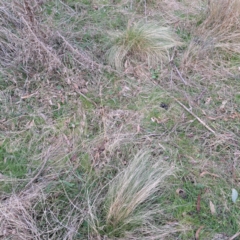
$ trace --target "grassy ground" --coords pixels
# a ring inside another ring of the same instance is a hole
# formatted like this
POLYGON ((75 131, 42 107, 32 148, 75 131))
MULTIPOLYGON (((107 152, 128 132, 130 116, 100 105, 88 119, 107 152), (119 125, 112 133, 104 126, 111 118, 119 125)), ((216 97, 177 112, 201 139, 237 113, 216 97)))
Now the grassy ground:
POLYGON ((0 4, 0 101, 0 239, 170 239, 221 239, 240 239, 240 202, 232 202, 232 189, 239 191, 240 171, 240 73, 240 26, 240 5, 237 0, 181 0, 148 1, 144 0, 9 0, 3 0, 0 4))

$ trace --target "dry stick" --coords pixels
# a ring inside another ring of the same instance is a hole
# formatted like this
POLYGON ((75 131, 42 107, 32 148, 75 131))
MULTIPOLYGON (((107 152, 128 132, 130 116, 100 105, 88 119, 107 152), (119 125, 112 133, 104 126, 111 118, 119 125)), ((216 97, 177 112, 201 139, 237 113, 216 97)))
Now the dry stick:
MULTIPOLYGON (((92 59, 91 60, 90 56, 86 56, 82 53, 77 50, 79 49, 76 49, 68 42, 64 36, 62 36, 58 31, 57 33, 62 39, 68 48, 74 53, 82 59, 88 64, 92 66, 92 68, 95 67, 99 69, 104 69, 108 71, 110 71, 117 74, 121 74, 119 72, 111 68, 113 67, 106 65, 104 65, 100 64, 96 62, 92 59)), ((79 61, 79 60, 74 57, 75 61, 77 61, 79 64, 84 66, 84 64, 79 61)))
POLYGON ((167 92, 164 88, 160 87, 164 92, 165 92, 172 98, 182 107, 195 118, 206 128, 216 136, 218 136, 216 132, 210 127, 201 119, 189 109, 182 103, 174 97, 167 92))
POLYGON ((60 0, 59 1, 60 3, 72 12, 74 13, 78 13, 75 11, 70 7, 66 4, 60 0))
POLYGON ((48 49, 45 45, 37 36, 33 31, 31 27, 30 27, 28 23, 22 15, 22 19, 24 23, 25 23, 32 35, 40 45, 51 57, 58 62, 58 64, 62 65, 62 63, 57 56, 48 49))
POLYGON ((146 0, 144 0, 144 10, 145 18, 147 18, 147 5, 146 0))
POLYGON ((79 94, 88 101, 94 104, 95 107, 98 107, 98 105, 93 101, 87 97, 79 91, 76 92, 79 94))
MULTIPOLYGON (((69 49, 74 53, 82 58, 82 59, 93 67, 93 66, 97 67, 101 68, 99 67, 105 68, 99 64, 95 62, 91 59, 89 59, 89 56, 84 56, 84 54, 83 54, 73 47, 59 32, 57 32, 59 36, 60 37, 61 37, 64 42, 69 49)), ((79 91, 76 92, 78 93, 88 101, 91 102, 97 107, 97 104, 93 101, 88 98, 83 94, 79 91)), ((75 57, 74 59, 81 65, 83 65, 83 63, 79 62, 75 57)))
POLYGON ((189 85, 182 76, 182 75, 176 66, 175 64, 174 67, 178 74, 180 78, 183 82, 185 85, 189 85))
POLYGON ((201 119, 189 109, 182 103, 174 97, 171 98, 174 98, 175 101, 189 113, 194 117, 206 128, 216 136, 217 136, 216 132, 210 127, 201 119))
MULTIPOLYGON (((65 67, 64 65, 55 54, 50 51, 45 45, 37 36, 29 25, 28 23, 22 15, 19 16, 22 16, 23 21, 26 25, 33 36, 40 45, 49 55, 55 59, 58 63, 59 64, 65 67)), ((61 37, 68 47, 70 47, 73 52, 76 52, 76 51, 66 40, 58 31, 59 36, 61 37)), ((92 66, 97 64, 87 58, 77 51, 78 55, 79 54, 85 59, 89 62, 90 62, 92 66)), ((79 94, 87 100, 91 102, 96 106, 98 105, 96 103, 92 101, 79 91, 78 92, 79 94)))
MULTIPOLYGON (((64 42, 67 46, 68 48, 69 46, 70 50, 78 55, 82 56, 80 57, 82 58, 90 64, 91 64, 93 68, 93 65, 98 66, 98 64, 93 62, 93 60, 87 59, 86 56, 85 56, 77 50, 73 48, 69 42, 58 32, 57 32, 59 36, 60 37, 61 37, 64 42)), ((91 100, 82 93, 79 91, 75 91, 83 97, 88 101, 92 103, 97 107, 97 104, 93 101, 91 100)), ((79 62, 76 58, 75 60, 81 65, 83 65, 83 63, 79 62)))
MULTIPOLYGON (((82 58, 85 62, 93 67, 93 66, 98 67, 99 67, 99 64, 98 64, 91 59, 90 58, 89 56, 84 56, 84 54, 80 52, 71 45, 58 31, 57 33, 62 39, 66 45, 72 52, 81 57, 81 60, 82 58)), ((79 62, 76 58, 76 60, 79 64, 83 65, 83 63, 79 62)))
MULTIPOLYGON (((174 97, 170 95, 176 102, 188 112, 194 117, 206 128, 216 136, 217 136, 216 132, 210 127, 201 119, 189 109, 182 103, 174 97)), ((176 66, 175 64, 174 67, 178 74, 181 79, 185 85, 189 85, 182 76, 180 72, 176 66)))
MULTIPOLYGON (((37 41, 45 51, 55 59, 59 64, 64 66, 65 67, 63 64, 56 55, 49 50, 36 35, 32 30, 28 23, 27 22, 23 16, 22 18, 23 20, 27 26, 29 30, 37 41)), ((93 65, 98 66, 100 66, 99 65, 91 60, 86 58, 86 56, 85 56, 78 51, 73 48, 62 35, 58 32, 58 34, 63 40, 68 47, 74 52, 78 54, 86 61, 93 66, 93 65)), ((92 101, 79 91, 78 93, 87 100, 91 102, 96 106, 98 105, 96 103, 92 101)))
POLYGON ((185 85, 189 85, 186 81, 182 76, 182 75, 176 66, 173 61, 177 53, 176 50, 176 48, 175 48, 172 55, 170 60, 169 63, 170 63, 172 67, 174 67, 178 74, 180 78, 183 82, 185 85))
POLYGON ((240 235, 240 232, 237 233, 227 240, 233 240, 240 235))
MULTIPOLYGON (((27 26, 29 30, 37 41, 45 51, 55 59, 59 64, 64 66, 63 64, 56 55, 51 52, 42 42, 36 35, 32 30, 30 26, 29 26, 27 22, 24 18, 23 16, 22 18, 23 20, 27 26)), ((80 92, 78 92, 79 94, 87 100, 91 102, 96 106, 96 103, 92 101, 83 94, 80 92)), ((66 41, 63 37, 59 34, 63 39, 65 41, 66 41)))

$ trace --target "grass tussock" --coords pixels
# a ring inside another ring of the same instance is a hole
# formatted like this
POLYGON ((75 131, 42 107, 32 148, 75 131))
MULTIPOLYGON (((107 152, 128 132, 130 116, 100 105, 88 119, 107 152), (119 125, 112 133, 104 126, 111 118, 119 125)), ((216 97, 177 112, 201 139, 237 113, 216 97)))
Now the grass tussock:
MULTIPOLYGON (((152 226, 154 220, 161 218, 162 212, 161 206, 154 201, 164 193, 166 179, 175 173, 174 168, 170 166, 160 159, 153 161, 148 153, 142 151, 136 155, 130 164, 109 183, 108 191, 104 198, 102 205, 106 216, 100 218, 97 215, 98 210, 93 208, 97 206, 89 205, 90 213, 90 220, 92 228, 97 234, 101 234, 103 232, 108 236, 124 236, 127 229, 128 234, 134 236, 135 235, 134 231, 139 232, 136 229, 143 227, 146 232, 146 239, 150 239, 152 237, 158 232, 163 231, 163 229, 152 226)), ((166 235, 171 234, 178 230, 173 227, 166 235)))
POLYGON ((149 67, 155 67, 159 65, 168 58, 169 51, 171 48, 181 45, 177 38, 169 28, 160 26, 160 25, 154 22, 150 22, 146 23, 142 22, 139 22, 127 27, 127 29, 123 31, 117 32, 111 34, 113 39, 112 41, 113 45, 109 51, 108 54, 109 63, 113 66, 119 71, 130 64, 145 63, 149 67))
POLYGON ((144 202, 148 199, 154 196, 154 193, 160 189, 163 185, 165 178, 173 173, 173 169, 168 167, 160 166, 160 161, 154 165, 151 164, 149 158, 146 153, 142 153, 137 155, 123 173, 119 174, 110 186, 108 194, 109 204, 109 208, 107 216, 107 224, 112 224, 115 228, 119 223, 130 222, 131 220, 131 216, 134 211, 140 204, 144 202))

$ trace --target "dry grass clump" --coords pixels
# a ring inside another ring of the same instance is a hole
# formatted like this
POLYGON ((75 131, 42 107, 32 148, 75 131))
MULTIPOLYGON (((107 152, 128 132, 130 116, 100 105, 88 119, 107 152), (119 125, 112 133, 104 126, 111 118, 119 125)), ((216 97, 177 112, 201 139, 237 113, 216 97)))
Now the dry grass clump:
MULTIPOLYGON (((5 183, 6 189, 10 189, 10 183, 13 184, 15 189, 9 194, 0 194, 0 238, 7 239, 21 240, 40 239, 75 239, 79 228, 83 220, 84 202, 81 195, 78 201, 79 190, 77 187, 69 189, 69 185, 71 186, 77 181, 80 186, 84 185, 84 180, 76 180, 72 169, 81 168, 78 159, 66 161, 70 158, 73 159, 76 150, 73 142, 73 152, 69 152, 67 148, 69 143, 68 137, 64 134, 57 139, 57 136, 49 137, 44 142, 39 142, 38 147, 44 149, 39 154, 29 151, 29 166, 30 170, 28 174, 32 178, 12 179, 7 176, 0 176, 0 180, 5 183), (33 172, 32 170, 36 162, 40 164, 33 172), (74 199, 70 197, 74 194, 74 199), (64 181, 61 180, 64 176, 64 181), (23 183, 26 183, 24 187, 23 183)), ((33 136, 32 145, 38 136, 33 136)), ((34 145, 30 149, 34 151, 34 145)), ((24 137, 21 141, 24 142, 24 137)), ((22 142, 23 147, 25 146, 22 142)))
MULTIPOLYGON (((73 200, 69 199, 66 200, 67 195, 66 193, 51 189, 55 184, 53 176, 50 183, 49 181, 35 183, 18 193, 12 193, 10 197, 6 197, 0 201, 0 239, 27 240, 38 239, 36 240, 45 239, 74 239, 78 233, 78 230, 83 220, 82 210, 73 204, 73 200), (46 193, 46 188, 53 190, 49 193, 46 193), (57 198, 61 195, 62 199, 61 201, 57 198)), ((82 201, 79 201, 78 205, 82 205, 82 201)), ((56 179, 57 175, 54 176, 56 179)))
POLYGON ((199 26, 193 28, 193 38, 189 45, 189 46, 182 59, 183 67, 188 70, 198 70, 203 68, 207 71, 207 67, 212 66, 210 71, 215 74, 216 73, 213 69, 219 66, 222 68, 226 67, 227 63, 226 60, 228 60, 235 54, 240 54, 240 29, 239 25, 240 15, 240 2, 237 0, 222 0, 218 1, 214 0, 213 1, 209 1, 209 3, 205 10, 205 14, 200 22, 199 26))
POLYGON ((1 49, 0 47, 1 57, 0 62, 2 67, 6 67, 17 73, 17 69, 13 69, 17 66, 26 74, 31 77, 42 70, 50 71, 60 66, 61 62, 56 53, 48 44, 48 43, 53 37, 52 33, 45 26, 41 25, 39 17, 39 7, 38 2, 34 1, 32 2, 25 0, 27 1, 20 1, 16 6, 13 1, 7 2, 8 1, 3 2, 2 12, 0 20, 3 24, 3 28, 1 28, 1 34, 3 37, 1 43, 1 49))
POLYGON ((131 217, 133 213, 140 204, 144 202, 148 199, 152 197, 156 191, 158 191, 160 187, 163 183, 166 177, 174 173, 172 168, 167 169, 162 166, 160 167, 159 162, 151 166, 150 160, 146 153, 142 153, 137 155, 136 155, 132 163, 128 166, 124 172, 119 174, 110 185, 108 195, 109 203, 109 207, 106 219, 108 224, 112 225, 114 228, 118 226, 119 223, 124 223, 131 222, 131 217))
MULTIPOLYGON (((2 1, 0 11, 0 22, 2 27, 0 31, 1 38, 0 45, 0 72, 2 76, 5 76, 18 87, 24 86, 27 92, 31 90, 29 87, 30 83, 34 82, 38 83, 44 80, 48 80, 57 79, 67 83, 79 84, 79 77, 82 69, 96 69, 99 65, 92 60, 89 54, 80 49, 72 42, 74 33, 70 34, 62 31, 61 26, 54 26, 54 21, 53 16, 44 15, 42 5, 39 1, 22 0, 17 2, 11 1, 2 1)), ((60 25, 65 23, 60 23, 60 25)))
POLYGON ((204 33, 206 38, 211 38, 215 43, 215 47, 226 51, 230 53, 240 53, 240 29, 239 25, 240 17, 240 2, 237 0, 223 0, 219 1, 213 0, 215 1, 210 1, 209 6, 209 13, 207 17, 199 31, 199 33, 204 33), (207 34, 205 33, 207 29, 207 34))
POLYGON ((100 198, 100 194, 97 194, 93 205, 89 200, 89 222, 91 227, 95 232, 99 236, 103 234, 111 237, 115 236, 120 237, 126 234, 135 238, 142 230, 138 232, 143 227, 147 240, 156 235, 156 233, 164 232, 165 236, 178 231, 176 227, 172 227, 171 231, 166 231, 158 227, 154 227, 151 221, 161 218, 162 210, 160 206, 154 202, 162 193, 164 188, 166 187, 165 180, 170 176, 174 174, 174 169, 162 161, 163 160, 152 161, 149 155, 143 151, 137 154, 127 168, 118 174, 109 184, 108 192, 104 198, 100 198), (104 216, 99 217, 100 212, 96 208, 96 202, 103 201, 102 205, 105 213, 104 216))
POLYGON ((12 194, 10 197, 0 201, 0 238, 9 239, 20 240, 41 239, 41 232, 38 227, 34 214, 33 205, 40 197, 40 187, 35 186, 35 190, 27 190, 19 194, 12 194))
POLYGON ((108 53, 108 57, 110 64, 114 66, 118 71, 128 66, 128 63, 135 64, 141 62, 146 63, 148 67, 152 67, 156 66, 160 64, 167 59, 168 55, 169 49, 180 45, 180 43, 176 37, 170 29, 166 27, 163 27, 158 24, 154 22, 150 22, 146 23, 142 22, 139 22, 127 27, 126 31, 116 32, 111 34, 113 39, 113 45, 108 53))
POLYGON ((197 35, 200 38, 196 40, 205 47, 211 47, 211 43, 215 48, 220 48, 227 51, 232 52, 239 53, 240 51, 239 43, 240 35, 239 21, 240 19, 240 2, 236 0, 222 0, 218 1, 214 0, 209 2, 208 9, 207 8, 206 18, 196 31, 197 35))
POLYGON ((116 162, 122 162, 125 155, 126 155, 125 151, 121 150, 125 145, 128 149, 132 144, 135 145, 134 141, 136 140, 136 137, 140 130, 140 125, 143 118, 143 114, 137 112, 132 110, 120 109, 101 109, 94 112, 95 116, 99 115, 100 117, 97 124, 101 123, 101 133, 93 140, 91 140, 88 151, 92 157, 93 161, 93 165, 101 168, 104 165, 110 163, 113 157, 115 158, 116 162), (116 157, 116 152, 117 154, 118 157, 116 157))

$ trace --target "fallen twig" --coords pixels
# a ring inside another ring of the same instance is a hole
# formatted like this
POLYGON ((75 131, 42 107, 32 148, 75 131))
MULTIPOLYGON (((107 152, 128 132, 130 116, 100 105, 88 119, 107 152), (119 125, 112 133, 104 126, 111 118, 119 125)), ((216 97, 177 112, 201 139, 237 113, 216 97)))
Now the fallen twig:
POLYGON ((200 226, 198 230, 197 230, 195 235, 195 239, 197 240, 201 239, 198 237, 200 236, 200 232, 204 227, 205 226, 200 226))
POLYGON ((160 85, 160 88, 172 98, 182 107, 195 118, 206 128, 216 136, 218 136, 218 134, 209 126, 201 119, 194 113, 182 103, 173 96, 167 91, 162 87, 160 85))
POLYGON ((217 136, 216 132, 210 127, 201 119, 189 109, 182 103, 180 101, 173 97, 175 101, 189 113, 194 117, 206 128, 216 136, 217 136))
POLYGON ((180 78, 183 82, 185 85, 189 85, 186 81, 182 76, 182 75, 176 66, 177 65, 173 65, 178 74, 180 78))
POLYGON ((240 235, 240 232, 237 233, 228 239, 229 240, 233 240, 240 235))
POLYGON ((196 209, 198 213, 200 212, 201 208, 201 194, 199 194, 197 200, 196 209))
POLYGON ((206 176, 204 175, 209 175, 215 177, 219 177, 219 175, 211 173, 207 171, 205 171, 201 173, 200 176, 201 177, 206 176))

